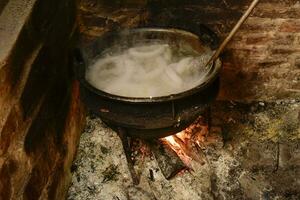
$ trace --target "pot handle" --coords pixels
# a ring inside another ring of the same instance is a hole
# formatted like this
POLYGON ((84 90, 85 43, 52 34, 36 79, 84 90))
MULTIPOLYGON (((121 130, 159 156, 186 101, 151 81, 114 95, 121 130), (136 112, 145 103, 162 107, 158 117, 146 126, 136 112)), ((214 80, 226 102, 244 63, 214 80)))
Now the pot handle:
POLYGON ((80 49, 79 48, 75 48, 73 51, 73 63, 75 76, 77 80, 80 80, 82 78, 82 74, 84 74, 84 70, 85 70, 84 66, 84 61, 82 53, 80 49))
POLYGON ((220 40, 217 34, 210 29, 206 26, 202 24, 200 24, 196 26, 195 30, 191 30, 191 32, 194 32, 204 44, 208 45, 212 50, 214 50, 218 48, 220 41, 220 40))

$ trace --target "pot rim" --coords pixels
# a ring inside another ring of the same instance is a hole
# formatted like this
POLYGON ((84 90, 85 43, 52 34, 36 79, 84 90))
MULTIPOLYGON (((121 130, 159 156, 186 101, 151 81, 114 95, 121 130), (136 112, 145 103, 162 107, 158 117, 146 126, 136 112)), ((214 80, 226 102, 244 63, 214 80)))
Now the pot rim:
MULTIPOLYGON (((213 63, 211 69, 207 73, 204 81, 195 87, 185 91, 179 93, 162 96, 154 97, 129 97, 112 94, 106 92, 98 89, 91 85, 85 78, 85 63, 83 58, 78 67, 84 68, 83 73, 79 73, 79 80, 81 84, 92 92, 98 95, 108 99, 113 100, 129 103, 139 103, 143 104, 147 103, 151 103, 168 102, 184 98, 192 95, 201 91, 211 84, 218 76, 222 67, 222 63, 220 59, 213 63)), ((120 31, 107 33, 110 34, 120 34, 124 33, 124 32, 128 34, 128 30, 131 33, 150 31, 161 32, 167 32, 178 33, 190 36, 195 37, 199 40, 201 39, 195 34, 181 29, 173 28, 150 28, 137 28, 127 29, 120 31)), ((81 71, 83 70, 78 70, 81 71)))

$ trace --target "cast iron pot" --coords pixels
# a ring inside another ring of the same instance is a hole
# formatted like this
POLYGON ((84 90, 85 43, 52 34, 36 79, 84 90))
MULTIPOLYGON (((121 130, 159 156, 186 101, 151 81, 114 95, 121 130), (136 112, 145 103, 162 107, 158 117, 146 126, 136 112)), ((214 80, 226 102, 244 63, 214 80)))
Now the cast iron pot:
POLYGON ((155 138, 164 137, 181 131, 194 121, 199 115, 203 113, 210 104, 216 98, 219 88, 219 72, 221 68, 221 61, 215 62, 201 84, 191 89, 181 93, 158 97, 148 98, 135 98, 113 95, 97 89, 88 83, 85 78, 85 71, 88 66, 107 49, 113 46, 119 45, 129 47, 141 42, 156 40, 162 40, 165 42, 176 43, 177 47, 182 49, 183 45, 188 45, 200 53, 206 53, 211 50, 200 37, 193 33, 178 29, 164 28, 137 28, 120 31, 108 32, 91 44, 80 48, 75 55, 75 63, 76 73, 81 85, 81 93, 83 100, 89 109, 100 117, 106 123, 113 128, 121 127, 127 130, 128 134, 135 137, 148 138, 155 138))

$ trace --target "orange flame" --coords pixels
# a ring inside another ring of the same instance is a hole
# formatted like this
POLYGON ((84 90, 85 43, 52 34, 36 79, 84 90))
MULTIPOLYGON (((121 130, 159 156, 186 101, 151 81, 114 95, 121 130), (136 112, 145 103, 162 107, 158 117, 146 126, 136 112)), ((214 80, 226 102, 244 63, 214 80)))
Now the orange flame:
POLYGON ((201 149, 203 149, 203 142, 207 141, 206 140, 206 137, 208 133, 209 132, 207 123, 203 122, 205 121, 203 117, 199 117, 198 119, 187 128, 184 130, 174 135, 166 137, 162 139, 161 140, 173 150, 179 157, 184 163, 184 164, 190 168, 191 168, 191 161, 194 160, 200 163, 203 163, 203 153, 201 149))
POLYGON ((178 156, 184 163, 186 166, 191 167, 191 163, 192 159, 184 150, 184 148, 181 144, 176 141, 174 137, 176 137, 177 135, 178 139, 177 133, 175 136, 169 136, 162 139, 163 142, 170 146, 170 147, 178 156))

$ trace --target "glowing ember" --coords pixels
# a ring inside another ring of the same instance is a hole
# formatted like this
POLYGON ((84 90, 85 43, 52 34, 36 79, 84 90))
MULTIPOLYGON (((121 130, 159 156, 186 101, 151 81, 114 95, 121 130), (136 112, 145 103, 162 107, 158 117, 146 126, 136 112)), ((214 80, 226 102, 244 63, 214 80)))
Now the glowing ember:
POLYGON ((188 156, 184 150, 184 147, 180 144, 174 139, 174 136, 169 136, 162 139, 162 141, 166 144, 170 146, 173 151, 175 151, 175 152, 184 163, 186 166, 191 167, 191 163, 192 159, 190 156, 188 156))
POLYGON ((176 149, 176 148, 180 148, 180 145, 177 143, 176 142, 173 137, 174 136, 170 136, 163 138, 171 145, 176 149))
POLYGON ((188 135, 186 131, 182 131, 180 132, 175 135, 183 141, 187 141, 187 140, 191 139, 191 135, 189 133, 188 135))
POLYGON ((209 132, 207 123, 205 123, 203 118, 199 117, 196 121, 183 131, 180 132, 174 135, 166 137, 162 139, 161 140, 171 148, 187 166, 191 168, 191 161, 194 160, 202 164, 204 164, 204 153, 201 151, 203 150, 205 145, 202 144, 205 143, 208 132, 209 132))

